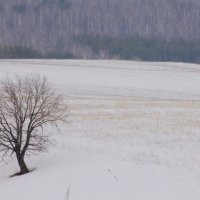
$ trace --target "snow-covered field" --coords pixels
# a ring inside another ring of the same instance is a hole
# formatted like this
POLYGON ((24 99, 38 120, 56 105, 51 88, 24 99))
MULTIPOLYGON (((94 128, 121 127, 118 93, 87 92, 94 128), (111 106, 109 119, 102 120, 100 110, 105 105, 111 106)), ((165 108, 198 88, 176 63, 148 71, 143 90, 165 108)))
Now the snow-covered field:
POLYGON ((14 160, 6 164, 0 163, 0 200, 128 200, 200 200, 200 65, 177 63, 155 63, 123 61, 88 61, 22 60, 0 60, 0 79, 9 76, 33 73, 39 73, 46 76, 65 97, 70 111, 69 124, 60 126, 60 130, 47 130, 52 132, 52 136, 58 142, 51 148, 49 152, 41 155, 28 157, 27 162, 31 168, 37 168, 32 172, 23 176, 11 178, 8 177, 18 171, 18 166, 14 160))

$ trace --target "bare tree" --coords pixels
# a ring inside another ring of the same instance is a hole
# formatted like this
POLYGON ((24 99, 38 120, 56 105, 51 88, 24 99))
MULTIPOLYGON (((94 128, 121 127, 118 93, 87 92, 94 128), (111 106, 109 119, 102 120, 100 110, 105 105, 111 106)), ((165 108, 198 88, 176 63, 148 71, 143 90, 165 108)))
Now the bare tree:
POLYGON ((30 172, 24 160, 25 155, 28 153, 41 152, 45 150, 48 146, 49 142, 49 135, 43 132, 44 126, 48 124, 53 125, 57 125, 57 122, 62 121, 66 122, 66 107, 61 96, 57 95, 56 90, 54 90, 52 86, 45 77, 41 77, 38 75, 32 75, 24 78, 8 79, 1 82, 0 95, 0 150, 2 157, 14 155, 16 156, 21 172, 20 170, 19 175, 30 172))

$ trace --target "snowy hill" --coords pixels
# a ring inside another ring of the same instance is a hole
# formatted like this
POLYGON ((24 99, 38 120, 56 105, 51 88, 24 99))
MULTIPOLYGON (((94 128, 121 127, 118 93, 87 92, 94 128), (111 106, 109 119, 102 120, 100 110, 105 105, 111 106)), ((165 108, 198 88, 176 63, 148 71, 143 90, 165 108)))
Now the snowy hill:
POLYGON ((59 130, 49 130, 56 142, 49 152, 36 156, 31 156, 27 158, 28 165, 35 170, 27 175, 11 178, 7 178, 19 170, 14 159, 7 164, 0 163, 0 199, 5 200, 103 200, 161 200, 198 200, 200 195, 200 173, 199 169, 200 159, 200 136, 199 132, 200 128, 199 120, 200 116, 200 65, 173 63, 152 63, 124 61, 78 61, 71 60, 67 61, 45 60, 0 60, 0 78, 16 75, 22 76, 31 73, 39 73, 46 76, 65 97, 70 110, 69 125, 61 126, 59 130))

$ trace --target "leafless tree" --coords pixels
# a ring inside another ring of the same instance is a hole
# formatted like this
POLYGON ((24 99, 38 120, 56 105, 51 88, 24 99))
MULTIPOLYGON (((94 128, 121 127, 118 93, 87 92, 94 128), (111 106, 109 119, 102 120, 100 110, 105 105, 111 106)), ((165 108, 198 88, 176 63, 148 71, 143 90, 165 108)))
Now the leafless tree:
POLYGON ((66 122, 66 107, 61 96, 57 94, 55 89, 53 89, 52 85, 48 82, 46 78, 38 75, 31 75, 24 78, 8 79, 1 82, 0 93, 0 150, 2 157, 14 155, 16 156, 21 171, 18 173, 21 175, 29 172, 29 169, 28 169, 24 159, 25 155, 29 153, 40 152, 44 151, 48 146, 50 139, 48 134, 44 133, 44 126, 48 124, 52 125, 56 125, 60 121, 66 122))

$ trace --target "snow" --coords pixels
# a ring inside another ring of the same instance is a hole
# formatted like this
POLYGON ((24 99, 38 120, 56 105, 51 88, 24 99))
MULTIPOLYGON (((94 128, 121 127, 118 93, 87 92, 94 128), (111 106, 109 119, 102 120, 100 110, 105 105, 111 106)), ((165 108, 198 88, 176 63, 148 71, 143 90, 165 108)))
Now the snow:
POLYGON ((0 78, 17 75, 21 76, 32 73, 39 73, 46 76, 65 97, 70 110, 69 125, 61 125, 59 130, 48 129, 57 143, 46 153, 36 156, 31 156, 26 159, 29 166, 36 170, 26 175, 12 178, 8 177, 19 170, 15 160, 0 164, 0 199, 5 200, 61 200, 136 200, 199 200, 200 192, 200 132, 200 65, 176 63, 156 63, 125 61, 121 61, 45 60, 0 60, 0 78))
POLYGON ((16 74, 39 73, 48 77, 53 83, 57 84, 62 91, 68 95, 87 95, 112 96, 135 97, 162 98, 188 98, 199 99, 200 81, 199 76, 200 70, 198 65, 190 64, 185 64, 169 63, 165 64, 161 63, 154 63, 132 62, 119 61, 115 62, 109 61, 59 61, 22 60, 6 61, 2 60, 0 63, 2 72, 0 78, 6 75, 16 74))

